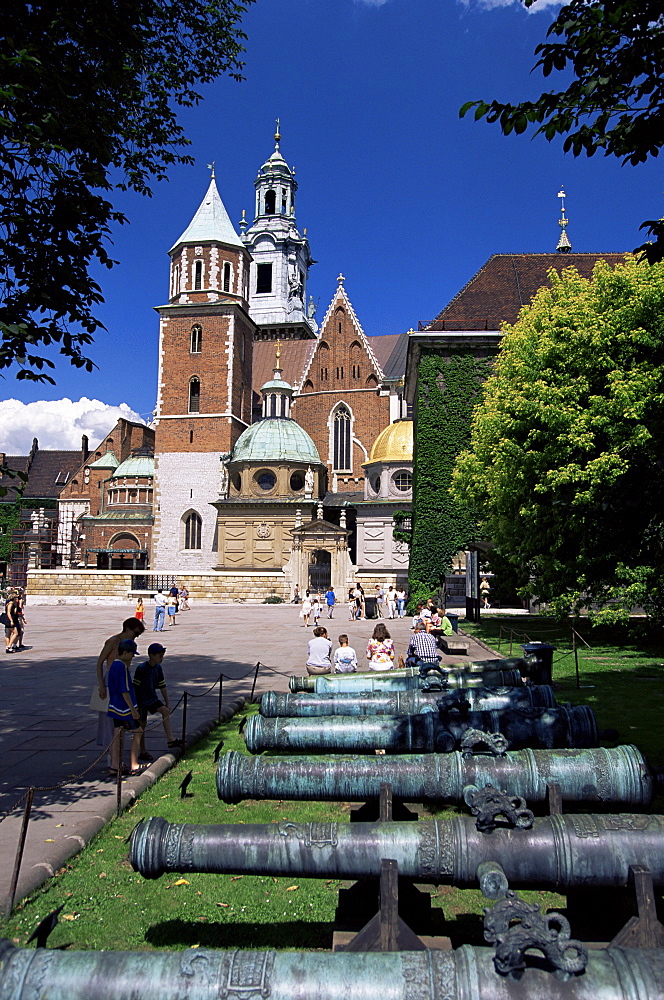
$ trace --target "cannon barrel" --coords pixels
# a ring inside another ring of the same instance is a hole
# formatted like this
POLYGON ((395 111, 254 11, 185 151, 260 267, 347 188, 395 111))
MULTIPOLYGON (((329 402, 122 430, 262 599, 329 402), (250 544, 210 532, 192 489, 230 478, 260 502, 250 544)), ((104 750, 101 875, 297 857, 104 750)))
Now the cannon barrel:
POLYGON ((285 799, 319 801, 365 801, 379 798, 381 783, 390 782, 394 797, 408 802, 461 804, 464 786, 493 784, 513 796, 521 796, 531 804, 545 802, 549 782, 559 784, 563 800, 570 802, 598 801, 613 804, 616 808, 646 806, 652 801, 655 781, 649 767, 639 750, 632 745, 613 748, 508 751, 503 757, 494 758, 483 755, 465 758, 459 753, 398 756, 335 757, 253 757, 232 750, 220 758, 216 778, 218 797, 225 802, 236 803, 245 799, 285 799))
POLYGON ((491 862, 498 862, 510 888, 535 888, 562 891, 587 887, 619 888, 627 885, 630 865, 645 865, 651 872, 655 886, 664 884, 664 817, 644 814, 568 814, 535 818, 530 829, 495 828, 491 833, 478 831, 474 817, 461 815, 434 821, 407 822, 307 823, 193 825, 170 823, 156 816, 138 824, 131 835, 130 862, 146 878, 156 878, 168 872, 354 879, 380 876, 382 859, 389 858, 398 862, 400 876, 427 883, 484 888, 477 869, 491 862))
POLYGON ((312 718, 266 718, 257 714, 248 720, 245 732, 246 745, 250 752, 257 753, 270 749, 302 750, 312 752, 361 753, 381 749, 395 753, 424 752, 452 752, 469 729, 504 734, 510 749, 572 747, 582 748, 597 746, 598 732, 594 713, 586 706, 558 706, 554 708, 523 712, 512 710, 485 712, 470 712, 466 715, 446 715, 443 719, 432 713, 415 715, 362 717, 330 716, 312 718))
POLYGON ((566 1000, 664 1000, 664 949, 608 949, 590 951, 585 971, 563 983, 550 972, 533 964, 519 980, 496 973, 493 948, 464 945, 454 951, 335 953, 284 951, 228 951, 203 949, 153 952, 73 951, 17 948, 7 941, 0 941, 0 996, 5 1000, 136 1000, 261 1000, 347 1000, 350 996, 370 1000, 533 1000, 558 1000, 563 994, 566 1000))
POLYGON ((315 677, 289 677, 289 688, 292 693, 305 692, 321 694, 328 693, 379 691, 433 690, 480 687, 510 687, 520 685, 527 672, 526 660, 515 658, 490 660, 441 668, 444 674, 434 671, 423 677, 417 668, 380 672, 364 671, 355 673, 323 675, 315 677))
MULTIPOLYGON (((261 697, 260 714, 266 717, 304 717, 341 715, 348 716, 418 714, 437 710, 439 702, 447 697, 445 692, 414 689, 406 691, 376 691, 369 693, 334 693, 328 694, 267 692, 261 697)), ((505 708, 513 708, 525 710, 542 707, 554 707, 556 703, 553 689, 549 686, 525 686, 521 684, 517 687, 497 688, 471 688, 462 692, 474 711, 501 710, 505 708)))

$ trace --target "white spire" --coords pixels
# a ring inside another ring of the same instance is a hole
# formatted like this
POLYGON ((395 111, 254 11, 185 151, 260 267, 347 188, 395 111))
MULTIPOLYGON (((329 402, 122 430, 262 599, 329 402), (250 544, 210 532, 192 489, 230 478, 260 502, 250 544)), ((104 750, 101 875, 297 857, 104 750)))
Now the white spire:
POLYGON ((565 211, 565 192, 562 187, 558 195, 561 200, 561 217, 558 223, 561 228, 561 234, 556 249, 557 253, 566 253, 572 251, 572 245, 567 235, 566 230, 569 221, 566 216, 565 211))
POLYGON ((181 243, 197 243, 213 241, 236 247, 243 247, 242 241, 235 231, 218 191, 213 173, 206 194, 190 224, 171 249, 171 251, 181 243))

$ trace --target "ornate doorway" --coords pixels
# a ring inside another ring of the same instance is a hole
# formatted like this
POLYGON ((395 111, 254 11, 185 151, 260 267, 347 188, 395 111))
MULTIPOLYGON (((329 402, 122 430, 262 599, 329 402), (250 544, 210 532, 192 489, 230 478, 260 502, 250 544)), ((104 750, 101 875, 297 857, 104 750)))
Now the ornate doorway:
POLYGON ((311 553, 308 572, 309 588, 313 593, 323 593, 330 589, 331 581, 331 552, 320 549, 316 549, 311 553))

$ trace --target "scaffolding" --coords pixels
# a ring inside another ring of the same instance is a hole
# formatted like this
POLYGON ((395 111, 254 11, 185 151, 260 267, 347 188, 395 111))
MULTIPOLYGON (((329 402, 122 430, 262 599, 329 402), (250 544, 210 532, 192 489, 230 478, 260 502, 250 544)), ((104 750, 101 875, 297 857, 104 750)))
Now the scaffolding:
POLYGON ((12 531, 11 539, 12 545, 11 563, 8 568, 10 586, 26 588, 28 569, 52 569, 61 564, 57 543, 58 533, 58 510, 41 508, 35 509, 26 508, 20 510, 18 527, 12 531))

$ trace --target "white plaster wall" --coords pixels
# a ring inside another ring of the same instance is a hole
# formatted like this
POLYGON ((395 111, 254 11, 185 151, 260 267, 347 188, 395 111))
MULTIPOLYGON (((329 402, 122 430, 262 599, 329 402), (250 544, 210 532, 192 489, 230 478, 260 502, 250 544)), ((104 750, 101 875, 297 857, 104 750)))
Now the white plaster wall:
POLYGON ((222 466, 219 452, 187 453, 161 453, 156 456, 155 471, 155 521, 152 568, 156 572, 182 571, 187 570, 202 572, 209 570, 217 563, 217 557, 213 550, 217 512, 210 504, 218 499, 222 466), (187 550, 183 548, 184 540, 183 515, 194 509, 202 518, 201 550, 187 550))
POLYGON ((409 562, 408 547, 393 540, 392 513, 376 513, 366 517, 358 510, 357 523, 357 564, 359 569, 364 571, 397 570, 406 570, 409 562))

